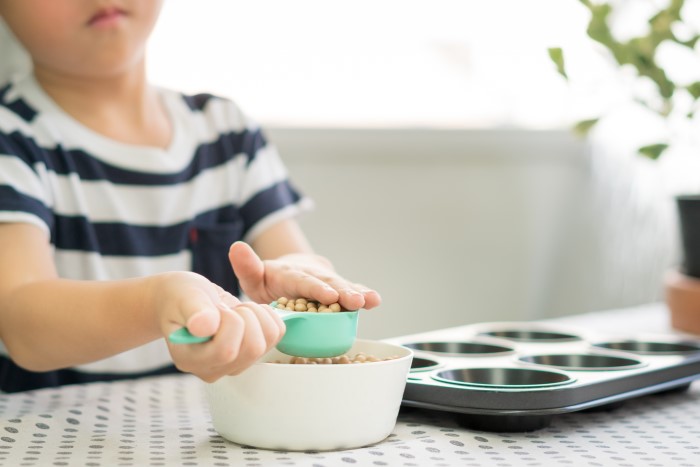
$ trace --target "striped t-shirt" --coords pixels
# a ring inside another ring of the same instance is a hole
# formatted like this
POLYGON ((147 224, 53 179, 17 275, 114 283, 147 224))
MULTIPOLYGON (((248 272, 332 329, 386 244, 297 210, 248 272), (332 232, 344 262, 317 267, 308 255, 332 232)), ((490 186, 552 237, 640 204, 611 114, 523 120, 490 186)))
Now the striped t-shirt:
MULTIPOLYGON (((209 95, 187 96, 161 88, 160 95, 173 125, 173 139, 167 149, 118 143, 91 130, 63 112, 30 75, 0 86, 0 222, 26 222, 42 228, 50 239, 58 274, 64 278, 82 280, 113 280, 177 270, 197 271, 236 295, 239 290, 226 256, 230 244, 238 240, 250 241, 272 224, 296 215, 311 204, 292 187, 275 148, 266 141, 259 127, 249 120, 232 101, 209 95)), ((110 358, 71 369, 42 373, 27 372, 13 364, 0 340, 0 391, 14 391, 94 380, 105 380, 174 371, 163 339, 110 358)))

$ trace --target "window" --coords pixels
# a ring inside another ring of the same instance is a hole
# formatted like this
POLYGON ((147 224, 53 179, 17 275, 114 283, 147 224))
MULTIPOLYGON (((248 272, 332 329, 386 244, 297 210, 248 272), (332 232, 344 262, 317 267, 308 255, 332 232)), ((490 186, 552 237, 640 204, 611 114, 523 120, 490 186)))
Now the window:
POLYGON ((551 0, 368 0, 338 1, 308 0, 168 0, 149 47, 149 73, 155 82, 190 92, 208 91, 231 97, 256 119, 268 125, 331 127, 396 127, 417 126, 440 127, 485 127, 507 125, 530 127, 557 127, 570 120, 571 99, 565 83, 556 73, 547 55, 547 47, 584 40, 586 16, 577 1, 551 0))

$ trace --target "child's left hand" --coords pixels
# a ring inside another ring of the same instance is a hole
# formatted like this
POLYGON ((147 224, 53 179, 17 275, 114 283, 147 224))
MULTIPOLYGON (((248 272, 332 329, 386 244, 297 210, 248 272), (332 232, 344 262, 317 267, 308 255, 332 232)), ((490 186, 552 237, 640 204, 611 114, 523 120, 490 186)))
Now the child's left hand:
POLYGON ((243 242, 236 242, 230 247, 229 258, 242 290, 252 300, 259 303, 269 303, 281 297, 314 299, 326 304, 337 302, 346 310, 368 309, 378 306, 381 302, 381 297, 377 292, 365 286, 348 281, 337 274, 328 260, 320 256, 311 254, 294 254, 286 255, 274 260, 262 260, 249 245, 243 242))

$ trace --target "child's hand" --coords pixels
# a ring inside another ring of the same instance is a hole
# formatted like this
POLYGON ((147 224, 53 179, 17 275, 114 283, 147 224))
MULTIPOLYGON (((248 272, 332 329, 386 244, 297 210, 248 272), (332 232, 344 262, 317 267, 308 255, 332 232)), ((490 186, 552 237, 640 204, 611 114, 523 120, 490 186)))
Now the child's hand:
POLYGON ((285 324, 269 306, 252 303, 242 303, 236 298, 200 275, 185 272, 156 275, 156 285, 153 290, 159 322, 173 360, 178 369, 195 375, 207 382, 212 382, 223 376, 238 374, 250 366, 279 342, 285 331, 285 324), (172 332, 184 326, 195 336, 213 336, 210 341, 199 344, 171 344, 166 337, 172 332))
POLYGON ((317 300, 326 304, 337 302, 345 309, 356 310, 361 308, 370 309, 380 304, 381 298, 377 292, 362 285, 349 282, 338 275, 326 259, 316 255, 302 254, 287 255, 275 260, 262 261, 249 245, 242 242, 236 242, 230 247, 229 258, 243 292, 254 301, 262 303, 269 303, 282 296, 294 298, 302 297, 317 300))

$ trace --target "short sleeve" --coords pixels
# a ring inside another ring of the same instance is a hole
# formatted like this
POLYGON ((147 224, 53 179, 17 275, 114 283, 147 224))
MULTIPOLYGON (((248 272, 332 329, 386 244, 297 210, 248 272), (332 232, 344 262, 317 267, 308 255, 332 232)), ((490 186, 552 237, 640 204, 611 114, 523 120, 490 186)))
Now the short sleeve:
POLYGON ((18 222, 34 224, 49 234, 52 228, 53 218, 52 212, 49 206, 49 198, 44 179, 46 172, 46 164, 42 159, 46 150, 39 147, 31 137, 25 134, 18 128, 11 131, 7 131, 12 119, 5 116, 0 111, 0 222, 18 222))
POLYGON ((237 151, 242 162, 237 166, 241 172, 235 177, 240 186, 239 196, 236 202, 244 225, 243 240, 251 242, 262 232, 276 223, 296 216, 313 208, 313 202, 300 191, 292 182, 276 147, 268 141, 262 129, 246 115, 232 101, 226 101, 227 108, 225 112, 228 128, 238 128, 231 134, 235 136, 237 151))

